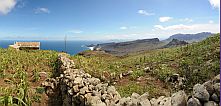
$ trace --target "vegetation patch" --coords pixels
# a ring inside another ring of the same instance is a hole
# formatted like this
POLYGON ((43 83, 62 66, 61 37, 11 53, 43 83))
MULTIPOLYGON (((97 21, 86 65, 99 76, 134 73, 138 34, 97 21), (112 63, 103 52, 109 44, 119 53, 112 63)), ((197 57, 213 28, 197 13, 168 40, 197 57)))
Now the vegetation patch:
POLYGON ((39 102, 41 96, 35 94, 34 89, 35 88, 38 93, 43 93, 43 88, 38 88, 40 85, 46 78, 41 76, 39 73, 40 72, 48 73, 52 73, 55 68, 55 65, 58 57, 58 53, 54 51, 45 51, 41 50, 35 51, 18 51, 11 48, 7 49, 1 49, 0 47, 0 77, 1 75, 0 82, 0 105, 9 106, 15 105, 24 106, 30 106, 34 102, 39 102))

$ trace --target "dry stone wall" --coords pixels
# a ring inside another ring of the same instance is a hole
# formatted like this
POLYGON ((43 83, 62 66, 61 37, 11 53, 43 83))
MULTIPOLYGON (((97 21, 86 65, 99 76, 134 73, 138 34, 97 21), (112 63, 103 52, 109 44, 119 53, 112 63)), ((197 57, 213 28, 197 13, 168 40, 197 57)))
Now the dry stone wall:
POLYGON ((60 70, 60 76, 54 78, 48 79, 42 84, 46 89, 46 94, 50 96, 59 96, 61 102, 63 102, 58 105, 67 106, 218 106, 220 96, 219 94, 220 90, 219 75, 212 80, 204 83, 205 84, 196 84, 193 88, 193 95, 188 98, 184 91, 180 91, 174 94, 170 97, 166 97, 162 96, 158 98, 152 98, 150 101, 148 98, 149 94, 145 93, 141 95, 134 93, 129 97, 121 97, 119 93, 116 91, 115 87, 106 83, 101 82, 100 79, 92 77, 90 74, 86 73, 82 70, 74 68, 74 62, 68 58, 67 59, 67 54, 59 54, 59 59, 62 64, 60 70))

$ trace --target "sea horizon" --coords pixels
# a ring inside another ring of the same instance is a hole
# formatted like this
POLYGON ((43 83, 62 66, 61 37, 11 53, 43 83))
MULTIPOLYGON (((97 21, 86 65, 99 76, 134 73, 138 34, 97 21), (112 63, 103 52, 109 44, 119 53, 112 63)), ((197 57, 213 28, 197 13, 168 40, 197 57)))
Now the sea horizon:
POLYGON ((0 40, 0 48, 8 48, 10 44, 11 45, 15 44, 14 43, 14 42, 19 41, 25 41, 29 42, 33 41, 37 41, 41 43, 40 49, 43 50, 52 50, 60 52, 63 52, 64 51, 71 55, 74 55, 78 53, 82 52, 86 50, 90 50, 90 47, 87 47, 87 45, 94 44, 105 43, 101 41, 88 41, 72 40, 67 40, 66 43, 66 51, 65 48, 65 41, 59 40, 0 40))

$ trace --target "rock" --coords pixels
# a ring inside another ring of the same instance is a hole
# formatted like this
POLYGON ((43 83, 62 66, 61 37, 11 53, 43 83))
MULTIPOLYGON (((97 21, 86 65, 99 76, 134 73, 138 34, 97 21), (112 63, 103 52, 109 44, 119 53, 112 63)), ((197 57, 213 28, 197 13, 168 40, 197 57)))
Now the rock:
POLYGON ((199 100, 193 97, 189 99, 187 103, 187 106, 202 106, 199 100))
POLYGON ((145 69, 144 67, 144 71, 147 73, 150 72, 151 68, 150 70, 150 67, 146 67, 145 69))
POLYGON ((214 92, 213 86, 213 82, 212 81, 208 81, 204 83, 203 84, 204 87, 205 85, 206 89, 211 96, 214 92))
POLYGON ((106 100, 107 94, 103 94, 101 97, 101 100, 104 101, 106 100))
POLYGON ((133 72, 131 69, 130 71, 122 73, 122 76, 127 76, 132 74, 133 72))
POLYGON ((217 104, 213 101, 209 101, 205 103, 204 102, 204 106, 218 106, 218 104, 217 104))
POLYGON ((39 72, 39 75, 41 79, 46 79, 48 76, 47 72, 39 72))
POLYGON ((157 99, 153 98, 150 100, 151 105, 154 106, 171 106, 172 105, 171 102, 171 97, 166 97, 162 96, 157 99))
POLYGON ((68 92, 69 95, 73 95, 73 90, 71 89, 69 89, 68 92))
POLYGON ((148 99, 149 95, 149 93, 147 92, 143 94, 138 98, 140 101, 143 101, 147 99, 148 99))
MULTIPOLYGON (((91 78, 91 75, 87 73, 86 74, 85 73, 83 77, 86 78, 91 78)), ((99 80, 99 79, 98 78, 98 80, 99 80)))
POLYGON ((87 91, 88 93, 88 87, 84 86, 82 89, 81 88, 79 93, 82 95, 84 95, 87 91))
POLYGON ((215 83, 219 83, 220 81, 220 74, 219 74, 213 78, 213 82, 215 83))
POLYGON ((153 102, 154 106, 158 106, 161 102, 161 100, 162 102, 165 97, 166 96, 164 96, 160 96, 155 102, 154 100, 154 104, 153 102))
POLYGON ((178 82, 178 79, 180 75, 178 74, 174 74, 171 76, 171 80, 173 81, 170 82, 178 82))
POLYGON ((138 105, 140 101, 138 99, 132 98, 131 97, 130 106, 137 106, 138 105))
POLYGON ((220 96, 220 83, 215 83, 213 86, 214 90, 218 97, 220 96))
POLYGON ((147 99, 140 101, 140 103, 138 103, 138 106, 151 106, 151 104, 149 100, 147 99))
POLYGON ((140 95, 136 93, 132 93, 131 98, 136 99, 137 99, 141 96, 140 95))
POLYGON ((122 98, 120 99, 118 104, 120 105, 118 106, 129 106, 130 103, 128 102, 131 101, 131 98, 129 97, 126 98, 122 98))
POLYGON ((116 90, 114 86, 109 86, 107 89, 107 93, 110 94, 116 94, 116 90))
POLYGON ((122 72, 119 76, 119 79, 122 79, 123 77, 122 72))
POLYGON ((211 97, 211 101, 212 100, 218 103, 220 100, 218 96, 214 93, 211 97))
POLYGON ((187 104, 187 97, 184 91, 180 91, 178 92, 173 94, 171 98, 171 105, 174 106, 186 106, 187 104))
POLYGON ((171 106, 172 105, 171 102, 171 97, 166 97, 168 98, 164 98, 161 102, 160 100, 160 106, 171 106))
POLYGON ((101 93, 97 91, 93 90, 92 93, 93 96, 96 96, 101 97, 101 93))
POLYGON ((118 102, 119 100, 120 98, 121 100, 121 97, 119 93, 117 91, 116 93, 113 98, 114 99, 112 99, 114 103, 118 102))
POLYGON ((206 102, 210 100, 209 99, 210 96, 207 90, 206 91, 206 87, 200 84, 196 84, 193 88, 193 96, 198 99, 202 102, 206 102))
POLYGON ((94 90, 96 88, 92 85, 89 85, 88 88, 90 91, 94 90))
POLYGON ((83 81, 82 77, 76 77, 74 80, 74 84, 78 84, 82 83, 82 79, 83 81))
POLYGON ((100 97, 96 96, 92 96, 90 100, 89 100, 91 104, 91 106, 106 106, 106 104, 105 103, 101 101, 100 97))
POLYGON ((158 99, 152 98, 150 101, 151 105, 153 106, 157 106, 158 105, 157 100, 158 99))
POLYGON ((76 93, 80 91, 78 87, 78 85, 75 85, 75 87, 74 85, 72 89, 74 90, 72 91, 76 93))

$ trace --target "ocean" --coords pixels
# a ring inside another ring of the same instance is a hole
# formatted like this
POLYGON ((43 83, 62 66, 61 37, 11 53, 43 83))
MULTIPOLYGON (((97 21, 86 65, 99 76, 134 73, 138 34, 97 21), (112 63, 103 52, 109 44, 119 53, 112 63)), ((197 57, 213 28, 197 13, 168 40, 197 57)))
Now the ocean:
MULTIPOLYGON (((100 41, 67 41, 66 44, 66 52, 72 55, 74 55, 80 52, 87 50, 91 49, 86 46, 87 45, 94 44, 103 43, 100 41)), ((47 40, 49 41, 40 41, 41 43, 41 50, 53 50, 61 52, 61 51, 65 51, 65 42, 63 41, 51 41, 47 40)), ((8 46, 14 44, 15 41, 13 40, 0 40, 0 48, 8 48, 8 46)))

